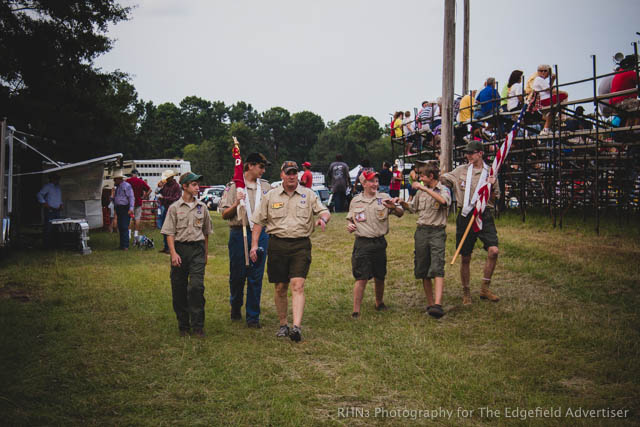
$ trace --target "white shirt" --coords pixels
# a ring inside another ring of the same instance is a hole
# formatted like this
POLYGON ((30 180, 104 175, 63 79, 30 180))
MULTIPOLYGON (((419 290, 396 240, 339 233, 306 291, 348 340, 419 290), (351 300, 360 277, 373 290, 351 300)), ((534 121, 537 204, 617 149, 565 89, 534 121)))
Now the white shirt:
POLYGON ((519 100, 516 96, 524 94, 523 93, 522 88, 522 84, 520 83, 514 83, 509 90, 508 95, 510 98, 507 101, 507 110, 510 111, 516 107, 518 106, 519 100), (513 98, 510 97, 514 96, 513 98))
POLYGON ((537 76, 534 80, 532 85, 532 89, 540 94, 540 100, 550 99, 549 85, 549 81, 548 79, 537 76))

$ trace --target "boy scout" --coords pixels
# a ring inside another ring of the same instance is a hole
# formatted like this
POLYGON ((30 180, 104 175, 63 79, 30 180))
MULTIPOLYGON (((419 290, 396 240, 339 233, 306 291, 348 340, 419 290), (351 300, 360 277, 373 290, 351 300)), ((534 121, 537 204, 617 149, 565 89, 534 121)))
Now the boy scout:
POLYGON ((451 201, 450 191, 439 182, 439 169, 437 161, 423 162, 418 161, 417 173, 420 179, 411 185, 417 192, 411 203, 399 202, 412 213, 418 213, 417 228, 414 235, 415 245, 414 272, 416 279, 422 279, 427 302, 427 313, 435 318, 441 318, 444 314, 442 307, 442 297, 444 285, 444 274, 447 214, 451 201), (433 292, 432 279, 435 283, 435 301, 433 292))
POLYGON ((445 185, 454 189, 458 206, 458 215, 456 221, 456 247, 458 246, 472 216, 470 212, 474 206, 477 196, 478 182, 485 181, 492 183, 492 194, 488 201, 482 217, 483 227, 479 232, 475 232, 471 229, 460 252, 462 259, 460 271, 463 290, 463 304, 468 305, 472 303, 469 288, 471 255, 477 239, 481 240, 488 255, 484 268, 480 297, 495 302, 499 301, 499 297, 491 292, 489 288, 499 253, 497 232, 491 211, 494 207, 494 200, 500 196, 499 184, 495 177, 487 177, 489 166, 483 162, 483 144, 477 141, 471 141, 463 150, 469 164, 459 166, 451 172, 442 174, 439 180, 445 185), (462 208, 458 205, 462 204, 462 208))
POLYGON ((205 304, 204 291, 204 276, 208 253, 208 237, 212 232, 212 224, 206 205, 196 199, 199 191, 199 182, 203 176, 188 172, 180 176, 179 182, 183 191, 182 197, 172 204, 169 208, 161 232, 166 235, 171 257, 171 271, 170 275, 172 289, 173 307, 177 317, 180 336, 186 336, 192 330, 194 335, 198 337, 204 337, 205 304))
MULTIPOLYGON (((266 257, 262 256, 256 263, 251 262, 249 266, 245 264, 243 231, 242 233, 243 219, 238 216, 238 207, 241 200, 245 200, 246 209, 241 210, 250 229, 253 229, 252 213, 259 209, 262 199, 271 188, 268 182, 260 179, 264 172, 268 161, 261 153, 251 153, 246 158, 244 164, 244 179, 246 192, 237 192, 235 182, 230 182, 227 186, 220 201, 219 208, 223 219, 228 220, 230 228, 228 245, 229 253, 229 267, 230 273, 229 280, 231 312, 230 316, 232 320, 242 320, 241 309, 243 302, 243 295, 245 280, 247 284, 246 313, 247 326, 251 328, 259 328, 260 305, 263 275, 266 257)), ((259 234, 258 246, 266 250, 268 246, 268 236, 264 230, 259 234)), ((251 245, 251 230, 248 234, 248 245, 251 245)))
POLYGON ((365 170, 359 175, 364 190, 354 197, 350 204, 349 210, 346 218, 348 222, 347 230, 356 235, 352 255, 352 271, 355 281, 353 296, 353 307, 352 318, 358 318, 360 314, 360 309, 366 285, 369 279, 374 278, 375 286, 375 310, 383 310, 387 308, 383 302, 387 260, 386 253, 387 242, 384 236, 389 232, 389 212, 399 217, 403 216, 404 210, 400 207, 395 205, 396 199, 391 199, 387 193, 377 192, 379 183, 378 173, 372 170, 365 170))
POLYGON ((271 190, 264 197, 259 209, 253 215, 254 227, 252 231, 252 242, 250 256, 254 263, 257 259, 258 239, 264 226, 270 237, 268 251, 267 272, 269 281, 276 285, 275 303, 279 318, 280 326, 276 336, 280 337, 289 336, 292 341, 297 342, 301 340, 301 322, 305 304, 304 285, 311 261, 311 242, 309 237, 314 229, 314 215, 320 215, 315 225, 320 226, 323 231, 330 218, 329 210, 322 205, 316 193, 298 183, 298 165, 292 161, 285 161, 281 168, 282 185, 271 190), (292 289, 293 327, 289 330, 287 314, 287 290, 290 282, 292 289))

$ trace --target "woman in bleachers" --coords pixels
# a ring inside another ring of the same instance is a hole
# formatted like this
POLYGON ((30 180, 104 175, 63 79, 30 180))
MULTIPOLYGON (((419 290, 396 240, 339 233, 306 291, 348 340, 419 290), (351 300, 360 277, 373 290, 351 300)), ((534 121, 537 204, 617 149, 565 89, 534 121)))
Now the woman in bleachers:
MULTIPOLYGON (((556 104, 558 99, 562 102, 568 98, 568 94, 563 91, 557 91, 551 87, 555 79, 555 75, 551 75, 551 66, 542 63, 537 70, 538 75, 534 80, 532 86, 533 94, 538 94, 540 103, 540 106, 545 107, 556 104)), ((555 113, 552 111, 546 114, 544 127, 540 134, 541 135, 547 135, 551 133, 550 129, 552 120, 555 113)))
POLYGON ((522 79, 523 71, 519 70, 514 70, 511 74, 507 85, 508 89, 507 111, 513 111, 517 109, 521 108, 523 101, 523 91, 521 79, 522 79))

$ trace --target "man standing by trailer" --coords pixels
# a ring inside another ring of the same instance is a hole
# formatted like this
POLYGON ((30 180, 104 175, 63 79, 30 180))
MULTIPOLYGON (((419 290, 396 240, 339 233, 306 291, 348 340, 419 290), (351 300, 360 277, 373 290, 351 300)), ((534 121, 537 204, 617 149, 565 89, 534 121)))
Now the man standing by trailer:
POLYGON ((320 226, 323 231, 331 216, 328 210, 320 201, 316 193, 298 183, 298 167, 295 161, 285 161, 281 167, 282 185, 273 189, 266 194, 258 210, 253 215, 254 227, 252 233, 251 260, 256 263, 258 256, 258 239, 264 226, 270 236, 268 254, 267 270, 269 281, 276 285, 275 303, 279 318, 280 326, 276 336, 281 337, 289 336, 292 341, 297 342, 301 340, 301 323, 305 304, 304 285, 311 262, 311 245, 310 236, 314 229, 314 215, 320 215, 315 225, 320 226), (290 283, 292 290, 293 326, 290 330, 288 324, 287 291, 290 283))
POLYGON ((469 164, 459 166, 451 172, 442 174, 439 180, 445 185, 454 189, 458 204, 463 203, 462 207, 458 206, 456 224, 456 246, 458 246, 472 216, 473 207, 478 196, 477 190, 486 181, 492 184, 492 194, 487 202, 487 207, 482 215, 483 226, 480 232, 470 231, 461 249, 462 262, 460 270, 463 289, 463 304, 468 305, 472 303, 469 286, 470 278, 470 265, 471 257, 477 238, 481 240, 488 255, 484 268, 480 295, 480 299, 487 299, 493 302, 498 302, 500 298, 489 290, 491 280, 499 254, 497 233, 492 212, 496 198, 500 197, 499 185, 495 177, 488 177, 489 167, 483 160, 483 144, 478 141, 471 141, 463 150, 469 164))
POLYGON ((59 184, 60 176, 54 172, 49 175, 49 182, 43 186, 41 190, 37 194, 37 200, 42 205, 44 212, 43 245, 48 248, 53 246, 52 235, 53 227, 51 223, 52 220, 60 218, 60 213, 63 207, 61 189, 59 184))
POLYGON ((346 218, 348 222, 347 230, 356 235, 352 255, 352 271, 355 281, 353 296, 353 308, 352 317, 357 319, 360 315, 360 309, 366 285, 372 277, 375 283, 375 307, 376 311, 387 310, 383 300, 387 261, 386 253, 387 243, 384 236, 389 232, 389 214, 392 213, 400 218, 404 212, 402 207, 395 205, 397 198, 391 199, 388 194, 378 192, 378 173, 372 170, 364 170, 360 176, 364 190, 353 198, 346 218))
POLYGON ((161 231, 167 238, 171 259, 171 280, 173 307, 177 318, 180 335, 185 336, 191 331, 195 337, 204 338, 205 305, 204 290, 204 277, 208 254, 208 237, 213 231, 211 219, 206 205, 197 199, 199 191, 199 182, 203 176, 188 172, 182 175, 179 180, 183 193, 179 200, 172 204, 169 208, 161 231))
MULTIPOLYGON (((133 190, 135 200, 134 207, 134 214, 132 227, 134 231, 134 241, 137 241, 139 235, 140 225, 140 221, 142 213, 142 200, 147 200, 152 190, 145 181, 139 178, 139 173, 137 169, 133 169, 131 172, 131 177, 126 180, 131 186, 133 190)), ((131 239, 131 229, 129 232, 129 239, 131 239)))
MULTIPOLYGON (((251 245, 251 230, 255 227, 251 217, 260 207, 262 199, 271 188, 267 181, 260 179, 263 174, 268 163, 264 155, 257 153, 251 153, 246 158, 244 164, 244 180, 246 192, 238 192, 235 182, 230 182, 227 186, 220 201, 219 208, 223 219, 228 220, 230 228, 228 247, 229 253, 229 264, 230 274, 229 279, 231 314, 231 320, 242 320, 241 309, 244 297, 244 285, 247 281, 246 316, 247 326, 251 328, 261 328, 259 320, 262 282, 266 257, 266 252, 255 262, 250 262, 250 266, 246 266, 243 233, 243 220, 238 214, 238 208, 242 200, 244 200, 246 209, 240 209, 241 214, 246 215, 245 221, 249 228, 248 233, 248 245, 251 245)), ((258 237, 258 246, 266 251, 268 247, 269 237, 263 229, 258 237)))

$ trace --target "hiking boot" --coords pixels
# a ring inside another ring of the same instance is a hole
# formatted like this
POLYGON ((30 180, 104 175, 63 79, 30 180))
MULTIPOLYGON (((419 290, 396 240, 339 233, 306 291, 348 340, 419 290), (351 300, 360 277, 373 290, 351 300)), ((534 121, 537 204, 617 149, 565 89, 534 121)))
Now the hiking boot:
POLYGON ((285 337, 289 336, 290 330, 289 326, 287 325, 281 325, 279 328, 278 332, 276 333, 276 337, 285 337))
POLYGON ((375 310, 378 311, 385 311, 389 308, 383 303, 381 303, 375 307, 375 310))
POLYGON ((302 340, 301 331, 300 327, 295 325, 294 325, 289 334, 290 339, 295 342, 299 342, 302 340))
POLYGON ((483 284, 482 289, 481 287, 480 298, 483 299, 488 299, 488 300, 493 302, 497 302, 501 299, 496 295, 492 293, 489 289, 488 285, 483 284))
POLYGON ((471 305, 472 303, 470 291, 470 288, 468 287, 463 287, 463 305, 471 305))
POLYGON ((193 331, 192 335, 196 337, 197 338, 204 338, 207 336, 202 328, 194 328, 193 331))
POLYGON ((354 320, 355 319, 359 318, 360 314, 359 312, 353 312, 351 316, 354 320))
POLYGON ((239 308, 232 307, 231 309, 230 318, 235 321, 242 320, 241 309, 241 308, 237 307, 239 308))
POLYGON ((437 304, 430 306, 427 311, 429 315, 437 319, 441 318, 444 314, 444 312, 441 305, 440 304, 437 304))

